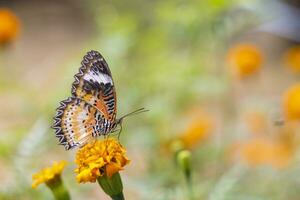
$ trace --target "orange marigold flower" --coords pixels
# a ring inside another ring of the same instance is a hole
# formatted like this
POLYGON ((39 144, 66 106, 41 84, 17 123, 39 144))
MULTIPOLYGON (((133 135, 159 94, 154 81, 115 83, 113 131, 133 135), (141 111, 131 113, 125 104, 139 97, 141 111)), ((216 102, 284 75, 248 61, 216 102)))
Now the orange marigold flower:
POLYGON ((248 129, 252 134, 257 135, 265 133, 267 129, 267 119, 266 115, 262 112, 258 111, 254 111, 252 112, 246 113, 245 117, 246 125, 248 129))
POLYGON ((32 176, 34 182, 32 184, 32 188, 36 188, 39 184, 44 183, 48 184, 49 183, 60 176, 67 163, 66 161, 61 161, 57 162, 54 162, 54 163, 51 167, 45 168, 40 171, 32 176))
POLYGON ((75 163, 79 166, 75 171, 77 174, 77 180, 79 183, 90 182, 95 182, 98 177, 105 175, 111 177, 117 172, 123 169, 123 167, 129 163, 129 159, 125 156, 126 150, 122 146, 117 140, 113 138, 108 138, 110 139, 100 141, 100 140, 95 141, 94 143, 90 143, 86 145, 82 148, 77 151, 75 163))
POLYGON ((300 46, 294 46, 296 47, 289 48, 285 54, 284 56, 284 60, 286 64, 287 67, 293 71, 297 73, 300 73, 300 46))
POLYGON ((18 18, 13 12, 8 9, 4 8, 0 8, 0 44, 3 44, 8 43, 14 40, 17 36, 19 32, 20 28, 20 23, 18 18))
POLYGON ((285 92, 283 99, 283 107, 285 114, 288 119, 300 119, 300 83, 297 84, 292 86, 285 92))
POLYGON ((291 148, 287 145, 283 143, 261 138, 256 138, 236 145, 234 150, 239 156, 239 158, 247 163, 251 166, 268 165, 272 166, 275 168, 283 168, 289 165, 291 160, 293 156, 293 152, 291 148))
POLYGON ((250 44, 240 44, 236 46, 235 46, 229 50, 228 55, 228 61, 231 67, 232 73, 236 76, 242 78, 243 78, 252 74, 253 74, 258 71, 261 66, 263 58, 261 53, 259 49, 255 46, 250 44))
POLYGON ((213 131, 214 127, 214 121, 212 117, 207 114, 200 114, 192 120, 185 130, 183 135, 180 136, 180 140, 186 148, 191 148, 207 138, 213 131))

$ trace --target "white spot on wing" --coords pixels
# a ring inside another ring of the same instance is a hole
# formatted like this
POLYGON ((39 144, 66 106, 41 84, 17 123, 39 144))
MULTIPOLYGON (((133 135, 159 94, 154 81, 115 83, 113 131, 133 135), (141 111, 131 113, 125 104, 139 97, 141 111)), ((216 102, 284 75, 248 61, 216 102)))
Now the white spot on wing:
POLYGON ((85 80, 89 81, 91 79, 96 82, 101 83, 105 83, 103 84, 109 83, 113 85, 113 81, 112 81, 111 77, 106 74, 100 73, 96 73, 98 74, 93 75, 91 71, 90 73, 85 74, 83 78, 85 80))

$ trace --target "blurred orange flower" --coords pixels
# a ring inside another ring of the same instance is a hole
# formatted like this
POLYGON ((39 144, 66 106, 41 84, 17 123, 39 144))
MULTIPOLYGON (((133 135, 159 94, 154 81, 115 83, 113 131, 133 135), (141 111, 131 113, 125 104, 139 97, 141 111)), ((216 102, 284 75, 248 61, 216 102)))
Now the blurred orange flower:
POLYGON ((285 54, 284 56, 284 60, 286 64, 287 67, 293 71, 297 73, 300 73, 300 46, 294 46, 296 47, 289 48, 285 54))
POLYGON ((249 131, 253 134, 263 134, 267 129, 267 119, 266 115, 262 112, 258 111, 254 111, 252 112, 246 113, 245 118, 246 124, 249 131))
POLYGON ((293 150, 287 145, 281 142, 278 142, 267 139, 261 138, 255 138, 248 141, 237 144, 235 144, 235 153, 238 153, 240 159, 245 162, 249 164, 250 166, 269 165, 274 167, 275 168, 283 168, 288 166, 289 165, 293 155, 293 150))
POLYGON ((20 30, 20 23, 18 18, 13 12, 6 8, 0 8, 0 44, 5 44, 10 42, 14 40, 17 36, 20 30))
POLYGON ((234 76, 241 78, 243 78, 253 74, 258 71, 261 66, 262 62, 263 59, 262 54, 259 49, 255 46, 250 44, 240 44, 238 45, 233 47, 229 50, 228 55, 228 61, 231 67, 231 70, 234 76))
POLYGON ((184 132, 180 137, 180 139, 182 142, 184 147, 188 148, 192 148, 193 147, 199 143, 204 140, 213 132, 214 126, 214 121, 212 117, 210 115, 206 114, 200 114, 194 118, 189 124, 184 132))
POLYGON ((284 93, 283 100, 283 109, 287 118, 290 119, 294 120, 296 119, 300 119, 300 83, 299 83, 295 85, 294 85, 287 89, 288 90, 284 93))
POLYGON ((300 127, 299 124, 300 126, 299 122, 295 121, 286 121, 283 126, 279 127, 278 130, 279 134, 276 135, 276 141, 279 141, 290 147, 290 149, 294 149, 293 150, 298 146, 299 146, 298 141, 299 143, 299 135, 298 131, 300 127))

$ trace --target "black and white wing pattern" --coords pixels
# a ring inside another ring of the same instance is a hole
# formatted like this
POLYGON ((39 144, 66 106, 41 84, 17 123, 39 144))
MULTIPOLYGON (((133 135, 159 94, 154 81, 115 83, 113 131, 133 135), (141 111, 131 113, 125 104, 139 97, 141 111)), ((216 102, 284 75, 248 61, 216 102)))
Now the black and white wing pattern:
POLYGON ((80 98, 92 105, 98 108, 103 114, 105 118, 114 121, 116 116, 116 94, 113 80, 108 65, 100 53, 96 51, 89 51, 84 57, 80 67, 79 72, 74 76, 75 80, 72 85, 72 95, 75 97, 80 98))

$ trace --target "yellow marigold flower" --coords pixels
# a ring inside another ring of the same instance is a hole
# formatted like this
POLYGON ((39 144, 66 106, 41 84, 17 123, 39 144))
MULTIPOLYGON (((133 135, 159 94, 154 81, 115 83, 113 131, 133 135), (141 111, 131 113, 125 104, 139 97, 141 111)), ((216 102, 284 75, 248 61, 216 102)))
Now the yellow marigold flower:
POLYGON ((0 44, 4 44, 12 41, 16 38, 19 32, 20 28, 20 24, 19 20, 11 10, 4 8, 0 8, 0 44))
POLYGON ((90 143, 86 145, 82 148, 77 151, 75 163, 79 166, 75 171, 78 174, 76 178, 79 183, 83 182, 95 182, 98 177, 105 175, 111 177, 117 172, 123 169, 124 166, 130 162, 125 155, 126 151, 122 146, 117 140, 113 138, 108 138, 110 139, 100 141, 100 140, 95 141, 94 143, 90 143))
POLYGON ((214 128, 214 123, 215 125, 213 118, 208 114, 200 114, 196 117, 195 117, 187 127, 187 128, 184 132, 180 137, 180 139, 182 142, 184 147, 189 148, 191 148, 204 140, 212 133, 214 128))
POLYGON ((252 74, 253 74, 258 71, 261 66, 263 58, 261 53, 259 49, 255 46, 250 44, 240 44, 236 46, 235 46, 229 50, 228 55, 228 61, 231 67, 232 73, 236 76, 240 78, 243 78, 252 74))
POLYGON ((290 119, 300 119, 300 83, 297 84, 292 86, 285 92, 283 99, 283 109, 287 118, 290 119))
POLYGON ((287 67, 293 71, 297 73, 300 73, 300 46, 294 46, 296 47, 289 48, 285 54, 284 56, 284 60, 286 64, 287 67))
POLYGON ((54 163, 51 167, 45 168, 40 171, 32 176, 34 182, 32 184, 32 188, 36 188, 39 184, 44 183, 48 184, 50 182, 59 176, 60 176, 67 163, 66 161, 61 161, 59 162, 54 162, 54 163))

